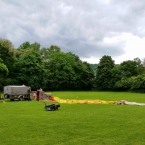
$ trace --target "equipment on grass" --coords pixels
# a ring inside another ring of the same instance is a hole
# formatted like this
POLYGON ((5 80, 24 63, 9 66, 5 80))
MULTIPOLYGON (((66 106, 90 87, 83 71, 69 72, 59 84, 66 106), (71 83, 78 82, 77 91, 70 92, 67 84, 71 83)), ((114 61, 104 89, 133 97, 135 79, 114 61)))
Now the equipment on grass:
POLYGON ((55 105, 57 104, 46 105, 46 103, 44 101, 45 105, 44 109, 47 111, 53 111, 58 110, 58 109, 60 106, 60 104, 55 105))
POLYGON ((8 85, 9 86, 4 86, 4 99, 11 99, 9 100, 14 101, 16 99, 21 100, 25 100, 26 99, 30 100, 30 95, 29 97, 30 93, 29 95, 30 88, 28 86, 22 85, 23 86, 8 85))

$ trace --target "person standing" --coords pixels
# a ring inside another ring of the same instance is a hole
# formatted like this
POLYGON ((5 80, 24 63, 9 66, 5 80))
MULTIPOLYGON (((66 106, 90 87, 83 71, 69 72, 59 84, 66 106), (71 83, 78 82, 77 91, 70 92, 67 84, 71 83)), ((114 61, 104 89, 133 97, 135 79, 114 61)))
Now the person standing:
POLYGON ((40 88, 40 99, 43 100, 44 96, 42 88, 40 88))
POLYGON ((28 101, 31 101, 30 94, 31 96, 31 87, 28 87, 28 101))
POLYGON ((39 97, 40 91, 41 90, 37 89, 36 96, 36 100, 39 101, 39 97))

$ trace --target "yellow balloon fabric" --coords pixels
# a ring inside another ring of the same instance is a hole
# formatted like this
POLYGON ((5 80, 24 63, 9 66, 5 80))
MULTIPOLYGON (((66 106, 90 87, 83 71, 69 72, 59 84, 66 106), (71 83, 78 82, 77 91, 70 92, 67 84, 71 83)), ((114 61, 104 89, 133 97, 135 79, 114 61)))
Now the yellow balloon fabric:
POLYGON ((56 101, 60 103, 73 104, 116 104, 117 101, 111 101, 97 100, 76 100, 68 99, 64 100, 66 99, 61 99, 58 97, 53 97, 55 101, 56 101))

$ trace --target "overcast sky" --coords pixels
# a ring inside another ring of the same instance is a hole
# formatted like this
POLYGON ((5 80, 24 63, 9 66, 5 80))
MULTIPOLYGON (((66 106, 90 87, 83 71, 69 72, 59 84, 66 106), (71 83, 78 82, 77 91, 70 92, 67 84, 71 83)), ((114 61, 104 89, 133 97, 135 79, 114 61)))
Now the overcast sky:
POLYGON ((15 48, 27 41, 31 43, 37 42, 41 44, 41 47, 49 47, 52 45, 56 45, 60 47, 62 52, 72 52, 80 57, 84 61, 91 63, 98 63, 103 55, 107 55, 111 56, 115 63, 120 63, 126 60, 132 60, 138 56, 141 60, 145 57, 145 0, 44 0, 0 0, 0 38, 9 39, 13 44, 15 48))

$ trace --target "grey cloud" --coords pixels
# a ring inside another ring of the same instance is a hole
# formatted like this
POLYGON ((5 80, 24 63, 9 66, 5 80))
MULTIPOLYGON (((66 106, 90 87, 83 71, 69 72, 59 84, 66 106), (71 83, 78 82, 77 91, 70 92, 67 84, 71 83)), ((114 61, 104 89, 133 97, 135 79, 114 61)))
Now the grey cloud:
MULTIPOLYGON (((60 35, 56 35, 58 36, 53 36, 54 38, 48 39, 47 44, 48 45, 50 46, 51 44, 51 39, 55 39, 55 44, 58 45, 61 49, 62 47, 64 52, 68 52, 68 51, 72 52, 81 57, 83 57, 88 58, 92 56, 97 57, 99 57, 105 55, 118 56, 124 53, 124 49, 121 49, 124 47, 123 44, 118 43, 116 44, 105 44, 101 42, 101 41, 96 44, 93 44, 89 42, 83 37, 79 38, 75 38, 71 37, 72 36, 67 37, 60 35)), ((44 40, 45 41, 46 43, 46 40, 44 40)))
POLYGON ((123 1, 121 0, 112 0, 107 4, 102 1, 92 0, 90 1, 86 0, 82 1, 74 0, 61 0, 55 1, 49 0, 45 1, 37 0, 27 0, 23 1, 11 0, 0 1, 1 8, 0 13, 0 27, 1 31, 0 36, 2 38, 6 38, 11 40, 15 47, 17 47, 25 41, 36 42, 40 43, 42 47, 48 47, 51 45, 57 45, 61 47, 62 51, 68 52, 72 52, 82 57, 88 58, 92 56, 97 57, 104 55, 118 56, 125 53, 124 47, 126 42, 120 42, 112 44, 105 43, 103 40, 106 37, 110 37, 109 38, 121 35, 124 31, 125 32, 131 33, 140 37, 144 37, 145 33, 143 33, 145 20, 144 18, 145 10, 145 1, 143 0, 138 1, 134 0, 123 1))

